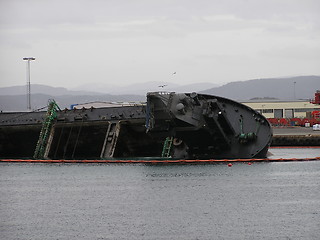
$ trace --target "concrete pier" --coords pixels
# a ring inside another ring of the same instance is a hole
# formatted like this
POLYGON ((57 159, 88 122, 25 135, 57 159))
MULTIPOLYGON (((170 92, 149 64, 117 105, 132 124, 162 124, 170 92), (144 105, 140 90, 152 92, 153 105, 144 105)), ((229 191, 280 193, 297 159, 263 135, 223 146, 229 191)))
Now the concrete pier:
POLYGON ((313 129, 309 127, 310 128, 302 127, 274 127, 273 129, 273 133, 272 146, 320 146, 320 131, 313 131, 313 129))

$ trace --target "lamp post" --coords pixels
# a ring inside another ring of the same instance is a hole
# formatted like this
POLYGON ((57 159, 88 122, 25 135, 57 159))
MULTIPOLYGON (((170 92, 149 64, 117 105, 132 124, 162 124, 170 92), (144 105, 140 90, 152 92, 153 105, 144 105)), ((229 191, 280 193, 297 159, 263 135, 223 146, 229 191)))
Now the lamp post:
POLYGON ((296 82, 294 80, 294 102, 296 99, 296 87, 295 89, 296 82))
POLYGON ((30 77, 30 61, 32 61, 36 59, 33 57, 26 57, 22 59, 25 61, 27 61, 26 75, 27 83, 27 109, 31 111, 31 94, 30 77))

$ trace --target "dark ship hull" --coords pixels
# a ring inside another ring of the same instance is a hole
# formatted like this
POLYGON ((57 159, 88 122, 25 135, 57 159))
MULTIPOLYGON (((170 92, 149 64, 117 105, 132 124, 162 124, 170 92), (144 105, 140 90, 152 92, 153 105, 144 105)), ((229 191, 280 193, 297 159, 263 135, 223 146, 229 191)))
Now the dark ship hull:
POLYGON ((66 159, 115 159, 142 158, 207 159, 262 158, 266 156, 272 137, 272 132, 270 124, 261 114, 246 106, 234 101, 216 96, 192 93, 172 93, 156 92, 147 94, 147 103, 143 104, 117 107, 81 109, 75 110, 58 110, 52 102, 47 112, 15 113, 0 113, 0 158, 66 159))

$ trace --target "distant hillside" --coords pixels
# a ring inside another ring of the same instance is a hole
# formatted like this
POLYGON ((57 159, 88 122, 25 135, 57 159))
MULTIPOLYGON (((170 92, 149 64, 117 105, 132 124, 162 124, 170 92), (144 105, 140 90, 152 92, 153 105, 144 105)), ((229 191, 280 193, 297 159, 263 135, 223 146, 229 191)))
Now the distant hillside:
MULTIPOLYGON (((32 95, 31 100, 33 109, 37 109, 46 106, 48 99, 55 99, 61 108, 69 108, 71 104, 82 103, 97 101, 146 101, 146 92, 151 91, 163 91, 190 92, 196 91, 197 92, 216 95, 238 100, 249 100, 254 98, 259 99, 269 99, 292 100, 295 94, 295 99, 312 99, 316 90, 320 90, 320 76, 299 76, 301 77, 260 79, 228 83, 220 87, 216 87, 201 91, 205 87, 215 85, 208 83, 198 83, 182 86, 181 85, 159 82, 151 82, 142 84, 138 84, 121 88, 111 94, 95 92, 89 91, 71 91, 65 88, 53 87, 42 85, 31 85, 32 95), (159 87, 161 84, 168 86, 159 87)), ((16 86, 12 87, 0 88, 0 111, 23 111, 27 109, 26 86, 16 86)))
POLYGON ((258 79, 245 81, 233 82, 227 84, 220 87, 213 88, 200 92, 202 93, 211 94, 220 96, 236 100, 248 100, 254 98, 274 98, 282 100, 293 100, 295 94, 295 99, 309 99, 313 98, 316 90, 320 90, 320 76, 298 76, 300 77, 280 78, 258 79))
POLYGON ((94 83, 86 84, 73 89, 81 92, 84 88, 89 91, 98 92, 106 94, 111 94, 115 95, 124 94, 145 95, 149 92, 160 91, 166 91, 185 92, 202 91, 209 88, 218 87, 218 85, 213 83, 204 82, 182 85, 181 85, 170 82, 152 81, 148 82, 132 84, 125 86, 117 86, 108 84, 100 83, 94 83))
POLYGON ((214 88, 219 86, 217 84, 209 83, 203 82, 205 83, 197 83, 180 86, 172 87, 171 88, 170 83, 167 88, 167 89, 165 88, 166 91, 183 92, 199 92, 209 88, 214 88))
MULTIPOLYGON (((54 96, 71 95, 94 95, 103 94, 101 93, 89 91, 71 91, 65 88, 61 87, 53 87, 45 85, 37 84, 31 84, 31 94, 45 94, 54 96)), ((22 95, 26 94, 26 85, 22 85, 24 86, 16 86, 6 87, 0 88, 0 95, 22 95)))
MULTIPOLYGON (((53 99, 58 103, 59 107, 63 109, 66 108, 70 108, 71 104, 92 102, 95 101, 104 101, 108 102, 117 101, 121 102, 130 101, 146 101, 145 96, 133 95, 78 95, 74 96, 70 95, 59 96, 55 96, 43 94, 33 94, 31 98, 31 105, 34 110, 47 106, 48 100, 53 99)), ((17 95, 1 96, 0 94, 0 111, 25 111, 27 108, 27 99, 26 95, 17 95)))
MULTIPOLYGON (((105 85, 99 85, 101 88, 97 88, 100 92, 91 91, 98 86, 94 84, 89 84, 87 88, 83 86, 83 89, 87 89, 90 91, 76 90, 70 90, 60 87, 53 87, 44 85, 34 84, 31 85, 31 104, 33 109, 38 109, 47 105, 48 99, 55 99, 58 104, 61 108, 69 108, 71 104, 82 103, 97 101, 142 101, 146 101, 146 93, 150 91, 166 91, 189 92, 203 90, 211 86, 216 86, 215 84, 209 83, 197 83, 183 86, 175 84, 160 82, 150 82, 146 83, 142 83, 123 87, 108 87, 105 85), (103 86, 107 87, 104 94, 103 86), (158 87, 162 85, 164 87, 158 87), (93 85, 93 88, 89 87, 93 85), (111 94, 106 92, 111 92, 111 94)), ((8 87, 0 88, 0 111, 25 111, 27 107, 26 86, 14 86, 8 87)))

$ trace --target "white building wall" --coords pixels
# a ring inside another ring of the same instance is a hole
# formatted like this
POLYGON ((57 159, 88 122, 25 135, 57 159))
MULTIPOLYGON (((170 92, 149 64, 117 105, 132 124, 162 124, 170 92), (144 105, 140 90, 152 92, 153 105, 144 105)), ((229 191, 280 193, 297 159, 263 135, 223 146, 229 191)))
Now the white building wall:
POLYGON ((241 102, 244 104, 262 113, 265 117, 270 118, 274 118, 275 116, 276 109, 282 110, 283 116, 283 118, 289 118, 293 117, 298 118, 304 118, 307 116, 307 112, 311 112, 315 109, 316 109, 320 110, 320 106, 318 105, 313 104, 307 101, 295 101, 291 102, 287 101, 288 102, 282 101, 275 101, 273 102, 241 102))

